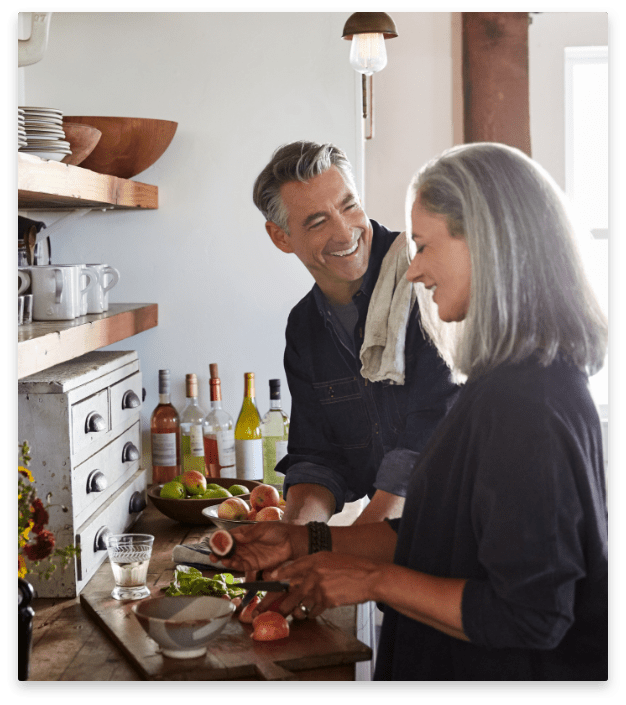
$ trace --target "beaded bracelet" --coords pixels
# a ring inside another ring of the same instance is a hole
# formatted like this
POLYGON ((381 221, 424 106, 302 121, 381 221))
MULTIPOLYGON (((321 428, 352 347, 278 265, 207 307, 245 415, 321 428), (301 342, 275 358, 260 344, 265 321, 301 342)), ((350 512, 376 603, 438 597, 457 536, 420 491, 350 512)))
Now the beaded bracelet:
POLYGON ((331 531, 327 524, 323 522, 312 521, 307 523, 309 542, 309 554, 311 554, 322 551, 332 551, 332 542, 331 531))

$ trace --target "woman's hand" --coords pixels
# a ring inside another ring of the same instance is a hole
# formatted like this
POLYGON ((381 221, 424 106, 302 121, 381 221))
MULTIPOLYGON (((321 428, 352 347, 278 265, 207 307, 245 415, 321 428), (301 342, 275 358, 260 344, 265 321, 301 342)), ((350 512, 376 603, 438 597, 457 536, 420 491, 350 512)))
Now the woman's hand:
POLYGON ((236 543, 235 553, 230 559, 220 558, 211 553, 211 561, 216 562, 221 561, 227 568, 247 573, 255 573, 260 570, 273 568, 298 555, 299 544, 306 546, 307 527, 296 526, 280 521, 260 522, 253 525, 238 527, 230 532, 236 543))
POLYGON ((286 565, 280 566, 266 576, 270 579, 282 580, 290 579, 290 587, 278 610, 285 615, 292 613, 295 615, 308 613, 309 617, 314 618, 328 608, 342 605, 362 603, 376 598, 375 588, 380 581, 385 564, 360 557, 328 552, 321 552, 302 557, 286 565))

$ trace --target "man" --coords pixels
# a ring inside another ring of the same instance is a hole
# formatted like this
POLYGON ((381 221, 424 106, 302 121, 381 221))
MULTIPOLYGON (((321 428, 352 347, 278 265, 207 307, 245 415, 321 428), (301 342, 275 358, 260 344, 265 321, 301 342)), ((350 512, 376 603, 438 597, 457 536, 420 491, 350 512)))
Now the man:
POLYGON ((254 184, 253 201, 266 218, 266 230, 277 248, 298 257, 316 280, 312 290, 291 310, 286 331, 285 369, 292 399, 288 455, 279 462, 277 471, 285 473, 286 520, 293 522, 326 521, 346 503, 368 496, 371 500, 356 522, 374 522, 401 516, 408 479, 418 455, 455 396, 456 387, 451 381, 448 369, 422 335, 417 304, 413 306, 406 332, 406 379, 403 385, 369 381, 361 375, 360 351, 368 308, 384 256, 399 233, 391 232, 365 216, 346 155, 334 145, 298 141, 279 148, 254 184))

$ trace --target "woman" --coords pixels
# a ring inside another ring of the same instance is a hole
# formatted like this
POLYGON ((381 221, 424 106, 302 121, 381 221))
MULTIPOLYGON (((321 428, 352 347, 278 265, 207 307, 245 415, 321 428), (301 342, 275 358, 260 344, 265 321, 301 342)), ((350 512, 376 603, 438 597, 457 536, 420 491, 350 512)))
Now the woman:
POLYGON ((374 600, 385 605, 375 678, 397 680, 603 680, 607 678, 607 527, 605 485, 599 420, 588 391, 587 378, 603 366, 608 328, 583 272, 574 241, 574 232, 558 188, 539 166, 516 149, 486 142, 453 148, 422 169, 414 179, 407 194, 407 223, 414 255, 406 276, 417 285, 424 325, 444 358, 466 381, 455 406, 438 427, 414 470, 401 520, 352 527, 258 525, 233 532, 238 547, 229 567, 250 571, 266 567, 265 576, 292 581, 281 609, 285 615, 300 606, 314 617, 329 606, 374 600))

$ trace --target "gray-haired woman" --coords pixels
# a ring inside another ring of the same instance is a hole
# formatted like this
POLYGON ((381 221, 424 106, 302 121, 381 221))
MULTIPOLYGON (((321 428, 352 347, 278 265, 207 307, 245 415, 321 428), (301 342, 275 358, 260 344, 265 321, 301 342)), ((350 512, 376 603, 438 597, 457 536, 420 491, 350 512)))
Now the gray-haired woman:
POLYGON ((320 526, 258 525, 237 531, 237 550, 230 567, 248 570, 275 567, 270 576, 292 581, 280 610, 287 614, 301 605, 313 617, 329 606, 374 600, 385 605, 375 678, 397 680, 606 680, 607 672, 607 515, 600 423, 588 390, 587 377, 602 367, 607 347, 607 325, 584 274, 577 251, 574 230, 558 187, 536 163, 515 149, 486 142, 453 148, 420 170, 407 195, 407 215, 413 258, 406 277, 416 283, 425 327, 452 368, 467 380, 453 409, 440 424, 413 471, 402 519, 377 524, 331 528, 325 551, 307 555, 317 544, 307 539, 307 531, 319 536, 320 526))

